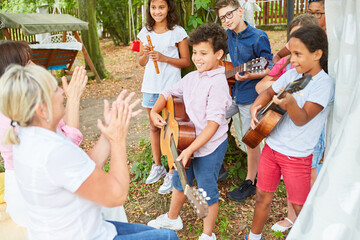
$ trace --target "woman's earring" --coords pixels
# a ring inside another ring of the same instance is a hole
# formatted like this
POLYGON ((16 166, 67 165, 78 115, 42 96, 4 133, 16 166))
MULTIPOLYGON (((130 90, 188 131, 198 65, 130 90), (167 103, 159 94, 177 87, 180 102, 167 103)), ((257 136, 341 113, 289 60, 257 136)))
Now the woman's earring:
POLYGON ((49 123, 50 121, 49 117, 48 119, 45 120, 49 123))

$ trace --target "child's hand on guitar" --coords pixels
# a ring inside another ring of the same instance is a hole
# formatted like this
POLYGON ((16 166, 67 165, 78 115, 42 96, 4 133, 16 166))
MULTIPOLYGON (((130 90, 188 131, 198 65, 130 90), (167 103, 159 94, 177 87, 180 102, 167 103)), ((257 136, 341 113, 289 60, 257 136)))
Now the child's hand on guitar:
POLYGON ((293 96, 291 95, 293 94, 286 93, 285 97, 284 97, 280 99, 275 94, 273 97, 273 102, 278 105, 284 110, 287 111, 288 106, 294 103, 296 104, 296 102, 293 96))
POLYGON ((150 116, 152 123, 153 121, 154 126, 158 127, 156 128, 161 128, 165 125, 168 124, 164 120, 161 115, 152 110, 150 112, 150 116))
POLYGON ((252 105, 250 109, 251 120, 250 125, 252 129, 255 129, 256 126, 259 122, 257 118, 257 112, 263 107, 260 105, 256 106, 252 105))
POLYGON ((250 72, 245 71, 242 77, 239 73, 238 71, 235 75, 235 79, 238 81, 244 81, 250 79, 250 72))
POLYGON ((182 165, 185 167, 187 163, 191 157, 193 153, 189 148, 187 148, 183 150, 176 160, 177 161, 181 161, 182 165))

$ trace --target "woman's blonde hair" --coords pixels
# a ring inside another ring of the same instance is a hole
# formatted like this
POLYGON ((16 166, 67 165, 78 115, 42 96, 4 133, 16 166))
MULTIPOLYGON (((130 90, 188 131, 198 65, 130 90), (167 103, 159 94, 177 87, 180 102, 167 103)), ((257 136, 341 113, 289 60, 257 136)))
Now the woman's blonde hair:
POLYGON ((57 87, 57 82, 51 74, 42 67, 34 65, 25 66, 25 67, 18 65, 10 65, 0 79, 0 111, 7 117, 11 119, 11 123, 5 134, 3 141, 4 144, 19 144, 19 140, 15 131, 15 126, 18 125, 24 127, 28 126, 32 123, 36 108, 40 105, 48 110, 49 115, 47 120, 52 121, 52 95, 57 87))

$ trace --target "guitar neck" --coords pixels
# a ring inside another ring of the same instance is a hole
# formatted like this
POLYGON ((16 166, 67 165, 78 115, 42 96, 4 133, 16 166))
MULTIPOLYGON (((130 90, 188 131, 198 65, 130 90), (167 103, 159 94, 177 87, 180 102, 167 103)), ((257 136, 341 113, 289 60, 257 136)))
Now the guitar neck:
POLYGON ((241 65, 240 65, 229 70, 225 72, 226 78, 229 78, 234 77, 237 72, 241 73, 242 72, 246 71, 246 63, 241 65))
POLYGON ((174 163, 176 166, 180 180, 182 186, 185 194, 187 187, 188 186, 189 186, 187 177, 185 171, 185 169, 181 161, 177 161, 178 153, 175 142, 173 136, 171 136, 171 144, 170 148, 174 159, 174 163))
MULTIPOLYGON (((273 108, 275 104, 272 99, 261 111, 259 114, 262 115, 269 109, 273 108)), ((287 91, 283 90, 281 91, 277 94, 278 99, 279 98, 280 99, 284 97, 286 93, 286 92, 287 91)))
POLYGON ((278 99, 279 98, 280 99, 284 98, 287 92, 285 90, 283 90, 281 91, 277 94, 278 99))

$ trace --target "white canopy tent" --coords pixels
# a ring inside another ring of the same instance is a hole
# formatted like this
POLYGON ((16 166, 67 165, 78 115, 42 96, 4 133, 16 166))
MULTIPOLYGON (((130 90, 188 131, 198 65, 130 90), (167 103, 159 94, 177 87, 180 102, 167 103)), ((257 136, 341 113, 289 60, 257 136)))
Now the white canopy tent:
POLYGON ((328 37, 329 41, 329 73, 336 83, 334 108, 328 124, 328 138, 327 151, 322 169, 294 226, 288 236, 287 240, 323 240, 336 240, 340 239, 349 240, 360 240, 360 129, 358 125, 360 121, 360 48, 358 44, 360 40, 360 1, 348 0, 326 0, 325 7, 328 37))

